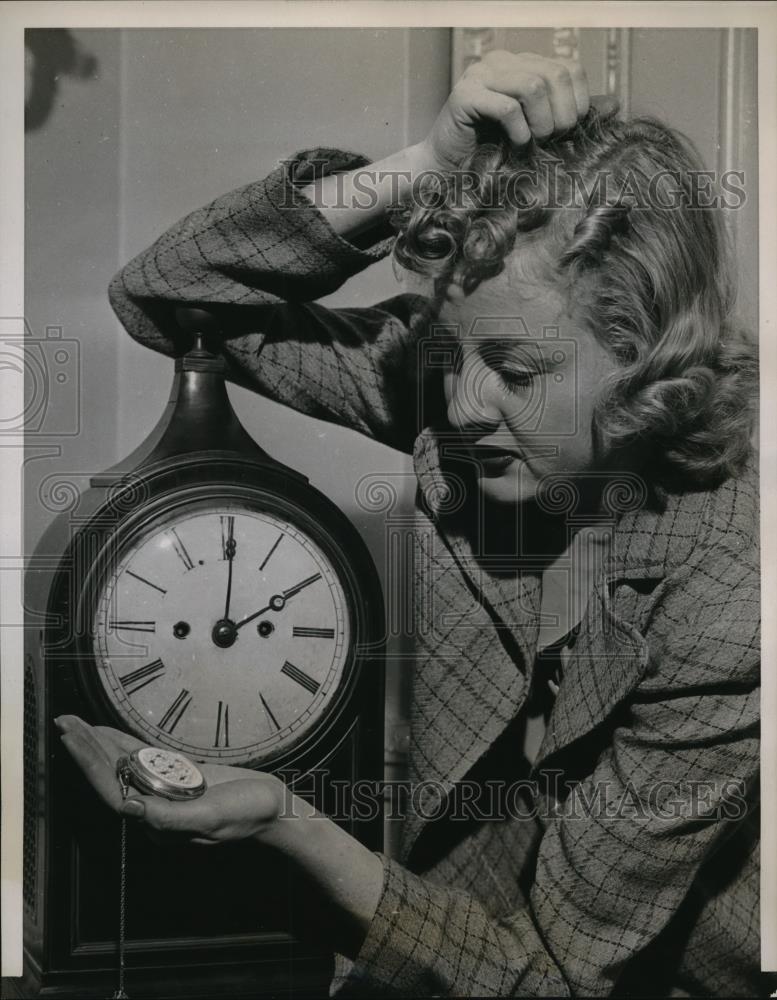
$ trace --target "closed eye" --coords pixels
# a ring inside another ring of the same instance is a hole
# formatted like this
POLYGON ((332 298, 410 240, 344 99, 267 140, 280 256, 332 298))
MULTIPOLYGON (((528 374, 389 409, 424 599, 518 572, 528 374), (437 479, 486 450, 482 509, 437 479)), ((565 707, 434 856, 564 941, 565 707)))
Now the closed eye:
MULTIPOLYGON (((526 350, 516 350, 512 344, 507 350, 501 343, 483 342, 479 347, 478 352, 483 363, 498 375, 503 385, 505 393, 514 393, 526 390, 536 378, 547 371, 540 358, 536 360, 539 366, 535 366, 534 354, 526 350)), ((459 375, 462 369, 464 354, 463 345, 457 343, 451 367, 453 374, 459 375)))
POLYGON ((498 375, 503 386, 504 392, 512 394, 526 391, 531 385, 533 381, 542 371, 535 366, 535 359, 532 352, 513 346, 506 348, 501 344, 487 344, 482 345, 480 352, 481 357, 485 364, 498 375))
POLYGON ((525 390, 530 387, 535 378, 539 373, 533 371, 512 369, 509 370, 503 369, 497 371, 506 393, 514 394, 525 390))

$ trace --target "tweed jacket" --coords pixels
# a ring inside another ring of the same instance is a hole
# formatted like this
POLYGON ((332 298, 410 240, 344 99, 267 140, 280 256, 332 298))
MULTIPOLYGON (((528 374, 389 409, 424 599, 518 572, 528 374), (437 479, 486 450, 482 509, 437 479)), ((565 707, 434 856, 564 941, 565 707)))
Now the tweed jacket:
POLYGON ((399 295, 370 308, 327 309, 314 302, 390 250, 389 232, 372 233, 361 248, 338 236, 298 189, 318 175, 367 163, 355 154, 320 148, 298 154, 263 180, 230 192, 180 221, 118 273, 109 290, 111 305, 133 338, 168 355, 175 351, 173 308, 178 304, 201 305, 220 315, 224 348, 234 380, 311 415, 337 421, 412 455, 418 482, 414 569, 417 640, 411 721, 410 778, 419 792, 408 815, 401 859, 384 858, 383 893, 357 958, 338 958, 332 991, 344 996, 468 996, 755 995, 766 990, 759 971, 758 863, 759 671, 758 481, 755 466, 712 491, 674 494, 626 482, 612 499, 617 520, 613 543, 582 621, 575 631, 538 759, 526 775, 515 727, 543 669, 536 655, 541 576, 531 565, 517 569, 505 554, 481 552, 461 502, 467 479, 446 471, 447 433, 434 414, 435 391, 418 361, 425 312, 419 296, 399 295), (469 779, 479 787, 498 777, 524 779, 519 799, 531 808, 450 815, 469 779))

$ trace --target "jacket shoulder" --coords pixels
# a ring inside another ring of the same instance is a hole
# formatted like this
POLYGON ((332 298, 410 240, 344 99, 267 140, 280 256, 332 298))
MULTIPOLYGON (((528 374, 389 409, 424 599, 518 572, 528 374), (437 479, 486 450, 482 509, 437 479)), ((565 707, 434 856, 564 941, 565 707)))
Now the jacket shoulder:
POLYGON ((623 571, 650 567, 650 575, 668 576, 691 560, 722 549, 732 552, 751 552, 757 556, 759 537, 759 480, 757 456, 753 456, 739 475, 729 478, 713 489, 660 494, 656 503, 648 503, 622 516, 617 527, 615 561, 623 571))
POLYGON ((700 526, 700 544, 714 548, 724 545, 733 549, 747 550, 759 547, 759 477, 757 457, 753 456, 739 476, 729 478, 716 489, 710 492, 702 514, 700 526))

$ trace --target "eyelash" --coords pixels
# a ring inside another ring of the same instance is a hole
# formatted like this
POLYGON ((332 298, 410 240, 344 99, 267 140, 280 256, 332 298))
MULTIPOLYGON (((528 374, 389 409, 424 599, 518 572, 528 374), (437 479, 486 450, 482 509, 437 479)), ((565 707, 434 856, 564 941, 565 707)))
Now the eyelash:
MULTIPOLYGON (((535 377, 540 373, 524 369, 500 369, 491 361, 492 368, 499 376, 503 384, 503 390, 505 394, 515 395, 525 391, 530 387, 535 377)), ((457 375, 460 371, 462 362, 462 354, 460 345, 456 345, 452 369, 457 375)), ((489 359, 485 358, 486 363, 489 364, 489 359)))
POLYGON ((517 394, 526 390, 531 386, 536 374, 528 371, 503 371, 497 371, 503 384, 504 394, 517 394))

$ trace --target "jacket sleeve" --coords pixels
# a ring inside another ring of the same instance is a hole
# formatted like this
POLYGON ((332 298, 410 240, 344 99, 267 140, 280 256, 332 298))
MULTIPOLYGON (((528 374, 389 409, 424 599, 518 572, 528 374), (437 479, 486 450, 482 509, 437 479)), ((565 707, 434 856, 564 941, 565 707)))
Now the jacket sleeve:
POLYGON ((338 289, 347 279, 390 252, 392 241, 387 227, 368 234, 365 249, 340 238, 299 188, 317 177, 367 164, 363 157, 330 149, 315 149, 296 154, 264 179, 228 193, 182 219, 124 267, 111 282, 108 299, 129 334, 142 344, 169 355, 176 354, 176 306, 200 306, 216 315, 232 380, 306 413, 346 425, 401 450, 410 451, 417 431, 417 409, 407 401, 416 397, 418 367, 413 338, 420 328, 428 299, 403 293, 371 308, 327 309, 312 301, 338 289))
MULTIPOLYGON (((652 666, 631 697, 594 769, 545 815, 534 882, 526 904, 504 917, 492 918, 483 905, 467 893, 439 885, 385 858, 383 893, 358 957, 352 962, 339 957, 331 993, 342 996, 611 996, 633 962, 669 923, 693 890, 704 900, 720 892, 720 885, 705 888, 706 864, 752 818, 750 796, 756 790, 759 761, 759 578, 755 552, 724 545, 703 551, 664 582, 655 600, 648 630, 652 666)), ((717 932, 713 955, 701 954, 702 961, 724 970, 741 963, 743 946, 759 939, 749 931, 758 906, 757 877, 749 882, 742 911, 724 912, 731 926, 717 932)))

